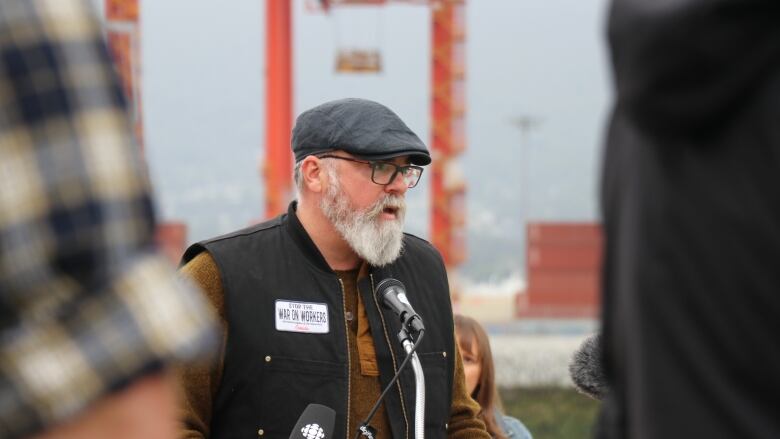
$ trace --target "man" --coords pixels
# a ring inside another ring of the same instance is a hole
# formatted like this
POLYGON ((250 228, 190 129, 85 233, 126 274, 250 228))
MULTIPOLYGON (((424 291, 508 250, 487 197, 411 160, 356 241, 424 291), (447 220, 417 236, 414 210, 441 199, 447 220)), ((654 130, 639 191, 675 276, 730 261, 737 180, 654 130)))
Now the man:
POLYGON ((154 223, 148 178, 137 146, 132 140, 121 92, 103 43, 101 31, 87 0, 3 0, 0 10, 0 246, 0 438, 9 439, 24 437, 90 439, 114 438, 155 439, 171 438, 176 432, 176 392, 168 365, 199 356, 213 346, 209 310, 205 301, 178 280, 172 267, 152 252, 154 223))
MULTIPOLYGON (((405 354, 396 336, 401 326, 396 316, 381 307, 373 292, 377 283, 392 276, 405 284, 410 302, 425 321, 426 333, 417 351, 426 374, 426 437, 489 437, 476 415, 479 409, 465 390, 461 360, 454 341, 454 330, 446 274, 440 255, 427 241, 401 232, 406 211, 405 192, 416 185, 424 168, 431 161, 427 148, 396 114, 381 104, 361 99, 343 99, 322 104, 299 115, 293 132, 292 149, 296 159, 295 176, 299 199, 291 204, 287 213, 263 224, 194 245, 185 254, 183 271, 204 287, 223 321, 224 339, 220 360, 206 369, 192 368, 185 373, 186 404, 186 437, 222 438, 234 435, 287 437, 300 414, 310 402, 332 407, 337 413, 334 437, 352 439, 380 393, 394 375, 405 354), (307 320, 300 311, 314 311, 307 320)), ((414 378, 411 368, 406 368, 371 423, 381 437, 408 438, 414 433, 414 378)))
POLYGON ((684 0, 670 1, 614 0, 611 11, 609 31, 617 96, 605 157, 602 198, 606 236, 604 308, 604 350, 610 389, 603 401, 599 438, 780 438, 780 351, 776 337, 780 332, 780 128, 780 4, 774 0, 684 0))

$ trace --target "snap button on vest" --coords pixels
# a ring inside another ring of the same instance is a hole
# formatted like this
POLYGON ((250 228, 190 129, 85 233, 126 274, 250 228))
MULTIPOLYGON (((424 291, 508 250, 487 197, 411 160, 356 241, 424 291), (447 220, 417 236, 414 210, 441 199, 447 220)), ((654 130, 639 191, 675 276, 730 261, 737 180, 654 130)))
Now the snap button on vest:
POLYGON ((258 429, 258 436, 263 436, 264 434, 264 430, 262 429, 258 429))
POLYGON ((266 356, 265 358, 265 362, 271 362, 271 356, 266 356))

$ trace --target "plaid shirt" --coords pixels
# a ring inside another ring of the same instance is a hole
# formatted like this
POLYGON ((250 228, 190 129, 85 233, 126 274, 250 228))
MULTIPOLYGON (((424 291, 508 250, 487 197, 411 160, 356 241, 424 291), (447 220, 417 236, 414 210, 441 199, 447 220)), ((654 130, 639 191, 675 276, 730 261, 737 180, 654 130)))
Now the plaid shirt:
POLYGON ((0 438, 14 438, 35 433, 79 413, 90 403, 142 375, 172 362, 196 358, 213 346, 212 317, 205 302, 153 250, 154 222, 148 177, 137 147, 133 142, 120 88, 111 66, 98 23, 86 0, 2 0, 0 7, 0 438))

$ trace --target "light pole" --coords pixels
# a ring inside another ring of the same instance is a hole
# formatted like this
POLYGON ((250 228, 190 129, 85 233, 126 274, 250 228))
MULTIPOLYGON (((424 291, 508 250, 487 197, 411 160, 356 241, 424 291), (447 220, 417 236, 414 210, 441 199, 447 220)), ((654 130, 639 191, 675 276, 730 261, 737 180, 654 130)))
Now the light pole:
POLYGON ((530 165, 531 151, 529 140, 531 131, 537 129, 542 123, 542 119, 533 115, 527 114, 515 118, 511 120, 512 125, 520 129, 521 133, 521 169, 520 200, 521 214, 523 219, 522 223, 525 229, 530 218, 531 198, 531 193, 530 189, 531 179, 530 175, 531 169, 530 165))

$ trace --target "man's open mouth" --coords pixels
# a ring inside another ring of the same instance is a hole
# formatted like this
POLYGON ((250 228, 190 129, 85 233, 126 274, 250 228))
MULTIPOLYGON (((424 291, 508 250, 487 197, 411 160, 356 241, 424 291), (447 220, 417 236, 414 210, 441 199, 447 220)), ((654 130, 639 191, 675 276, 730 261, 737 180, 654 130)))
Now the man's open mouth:
POLYGON ((387 206, 383 208, 382 212, 385 214, 392 215, 392 216, 397 218, 398 216, 398 208, 396 207, 391 206, 387 206))

